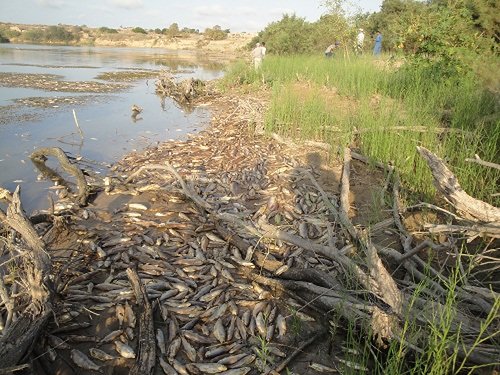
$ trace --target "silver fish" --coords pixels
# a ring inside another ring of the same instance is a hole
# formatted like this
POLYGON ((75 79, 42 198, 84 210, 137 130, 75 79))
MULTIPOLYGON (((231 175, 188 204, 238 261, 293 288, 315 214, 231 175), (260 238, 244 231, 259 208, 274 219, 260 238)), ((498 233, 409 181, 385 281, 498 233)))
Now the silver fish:
POLYGON ((100 367, 91 360, 89 359, 87 355, 86 355, 80 351, 72 348, 71 353, 71 358, 76 365, 81 368, 88 370, 100 371, 100 367))
POLYGON ((116 341, 114 342, 116 351, 123 357, 126 358, 135 358, 136 356, 134 351, 130 346, 119 341, 116 341))
POLYGON ((310 364, 309 362, 309 367, 315 371, 325 373, 333 373, 338 372, 337 369, 320 364, 319 363, 311 362, 310 364))
POLYGON ((95 348, 91 348, 90 347, 89 352, 92 357, 102 361, 107 361, 116 359, 116 357, 109 354, 99 349, 95 348))
POLYGON ((192 362, 196 361, 196 351, 192 345, 183 337, 181 337, 181 341, 183 349, 187 356, 190 361, 192 362))
POLYGON ((124 332, 121 330, 116 330, 111 332, 107 335, 101 340, 100 341, 101 344, 113 341, 124 332))
POLYGON ((178 375, 178 372, 169 364, 160 356, 158 357, 159 359, 160 365, 165 375, 178 375))
POLYGON ((164 355, 166 351, 165 342, 165 338, 162 330, 161 329, 157 329, 156 337, 157 343, 158 346, 162 355, 164 355))
POLYGON ((225 342, 226 338, 226 334, 225 329, 223 324, 222 319, 218 319, 214 326, 213 330, 213 334, 216 339, 221 343, 225 342))
POLYGON ((176 337, 176 338, 172 340, 167 351, 167 357, 169 360, 169 361, 173 360, 176 356, 180 348, 182 342, 180 337, 176 337))
POLYGON ((215 374, 220 373, 227 370, 227 368, 225 365, 216 363, 192 363, 193 366, 197 367, 199 371, 200 371, 204 374, 215 374))

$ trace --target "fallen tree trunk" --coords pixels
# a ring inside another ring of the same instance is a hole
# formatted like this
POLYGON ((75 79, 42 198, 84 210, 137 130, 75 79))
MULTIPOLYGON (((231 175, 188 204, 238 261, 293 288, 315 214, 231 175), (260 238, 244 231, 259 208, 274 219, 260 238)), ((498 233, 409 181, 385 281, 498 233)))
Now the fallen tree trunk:
POLYGON ((467 194, 461 187, 456 177, 448 168, 442 160, 426 148, 417 145, 418 151, 428 164, 434 178, 435 186, 456 209, 482 222, 500 222, 500 209, 480 200, 474 198, 467 194))
POLYGON ((142 310, 140 315, 138 344, 139 350, 136 361, 128 374, 135 375, 144 375, 153 374, 156 360, 156 346, 152 308, 147 295, 146 290, 137 273, 134 269, 128 268, 126 272, 135 295, 137 304, 142 310))
MULTIPOLYGON (((0 369, 8 368, 19 365, 21 361, 31 353, 34 344, 42 330, 48 322, 52 310, 51 305, 53 286, 49 278, 51 267, 51 261, 45 250, 45 246, 31 223, 23 211, 20 199, 20 188, 18 187, 12 196, 7 198, 10 203, 6 215, 0 210, 0 219, 4 225, 8 226, 21 235, 22 239, 30 251, 25 256, 19 257, 20 261, 19 268, 16 274, 17 278, 23 277, 22 285, 26 285, 26 290, 17 293, 16 298, 20 298, 28 303, 27 307, 14 322, 6 327, 0 340, 0 369)), ((7 291, 4 289, 4 298, 7 291)))
POLYGON ((75 177, 77 181, 78 191, 77 200, 78 204, 83 206, 86 205, 90 192, 87 183, 86 179, 81 169, 76 166, 70 162, 68 158, 62 149, 57 147, 51 147, 49 148, 41 148, 34 151, 30 156, 31 159, 37 162, 41 163, 45 162, 47 156, 51 156, 56 157, 64 170, 68 173, 75 177))

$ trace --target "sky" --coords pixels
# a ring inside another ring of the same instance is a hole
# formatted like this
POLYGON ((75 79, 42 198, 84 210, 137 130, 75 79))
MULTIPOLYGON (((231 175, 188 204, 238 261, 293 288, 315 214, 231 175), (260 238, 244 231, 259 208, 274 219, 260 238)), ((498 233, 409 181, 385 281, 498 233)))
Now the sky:
MULTIPOLYGON (((309 21, 315 21, 326 11, 322 0, 218 0, 214 1, 200 0, 0 0, 0 22, 55 25, 59 24, 78 25, 85 25, 91 27, 98 27, 105 26, 114 28, 125 27, 142 27, 146 29, 165 28, 176 22, 180 28, 187 27, 201 30, 218 25, 233 32, 256 32, 262 30, 271 22, 280 20, 283 14, 295 14, 309 21)), ((365 11, 373 12, 378 10, 383 0, 359 0, 355 2, 365 11)))

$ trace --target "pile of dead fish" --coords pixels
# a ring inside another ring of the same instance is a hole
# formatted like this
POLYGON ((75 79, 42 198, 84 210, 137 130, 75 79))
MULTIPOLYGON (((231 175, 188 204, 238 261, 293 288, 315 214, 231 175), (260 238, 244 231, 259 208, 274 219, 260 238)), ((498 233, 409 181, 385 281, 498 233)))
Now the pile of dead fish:
MULTIPOLYGON (((210 216, 185 196, 175 177, 162 170, 145 171, 131 183, 123 183, 141 165, 159 163, 167 158, 199 196, 218 213, 229 213, 253 221, 264 219, 276 225, 286 225, 291 232, 324 243, 343 240, 332 234, 327 209, 320 198, 304 181, 303 170, 293 158, 282 153, 279 146, 260 141, 237 127, 222 129, 214 126, 209 132, 182 142, 170 142, 123 159, 106 179, 106 194, 112 198, 128 198, 111 214, 106 215, 93 205, 73 212, 73 232, 78 234, 73 249, 59 258, 60 265, 71 264, 61 277, 65 282, 59 292, 62 301, 57 310, 57 326, 52 327, 41 352, 48 353, 54 368, 69 357, 80 370, 104 372, 114 368, 131 368, 138 353, 138 317, 142 307, 135 304, 135 297, 126 274, 126 269, 135 266, 154 309, 158 363, 165 374, 242 374, 267 372, 282 360, 291 341, 286 329, 291 317, 310 322, 315 320, 301 311, 303 306, 267 287, 248 280, 244 274, 249 270, 259 275, 261 259, 273 262, 276 276, 292 267, 332 270, 335 265, 329 258, 305 255, 304 250, 278 241, 262 241, 251 234, 239 233, 248 245, 245 249, 234 247, 222 238, 210 216)), ((65 199, 54 206, 61 214, 72 207, 65 199)))

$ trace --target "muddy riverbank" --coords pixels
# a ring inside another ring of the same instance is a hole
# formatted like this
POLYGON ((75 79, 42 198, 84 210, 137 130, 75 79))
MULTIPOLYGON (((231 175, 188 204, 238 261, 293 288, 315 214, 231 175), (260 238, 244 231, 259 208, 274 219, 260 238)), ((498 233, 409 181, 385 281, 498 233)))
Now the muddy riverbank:
MULTIPOLYGON (((26 289, 16 290, 17 307, 35 300, 35 306, 50 306, 55 318, 46 320, 37 338, 31 365, 35 373, 84 374, 102 373, 107 374, 272 374, 281 373, 311 375, 320 371, 368 371, 363 354, 353 349, 349 334, 367 340, 366 330, 373 332, 373 347, 383 352, 391 340, 397 340, 401 322, 398 311, 410 300, 425 307, 427 297, 415 298, 405 290, 412 286, 406 275, 428 265, 403 261, 406 250, 400 242, 402 232, 417 242, 424 240, 425 224, 429 218, 397 208, 381 207, 374 213, 373 200, 387 190, 385 170, 368 165, 363 157, 346 148, 342 159, 325 144, 294 141, 264 134, 264 116, 269 104, 270 91, 247 94, 237 88, 221 93, 212 82, 190 104, 212 109, 209 128, 184 140, 166 142, 123 156, 104 178, 75 160, 74 164, 84 169, 91 192, 88 205, 76 205, 70 192, 61 183, 54 207, 31 220, 50 259, 51 287, 34 296, 26 289)), ((467 308, 484 314, 492 299, 488 293, 474 294, 464 287, 463 294, 467 308)), ((469 325, 459 310, 460 327, 474 333, 475 325, 469 325)), ((421 330, 434 313, 418 307, 419 316, 425 315, 421 330)), ((495 353, 495 347, 485 343, 481 353, 495 353)), ((443 253, 448 245, 445 237, 436 245, 443 253)), ((7 289, 12 290, 9 280, 17 276, 7 273, 7 289)), ((3 198, 14 203, 9 193, 3 193, 3 198)), ((398 185, 394 183, 393 194, 398 197, 398 185)), ((18 321, 24 311, 15 310, 18 321)), ((433 221, 443 220, 435 215, 433 221)))

